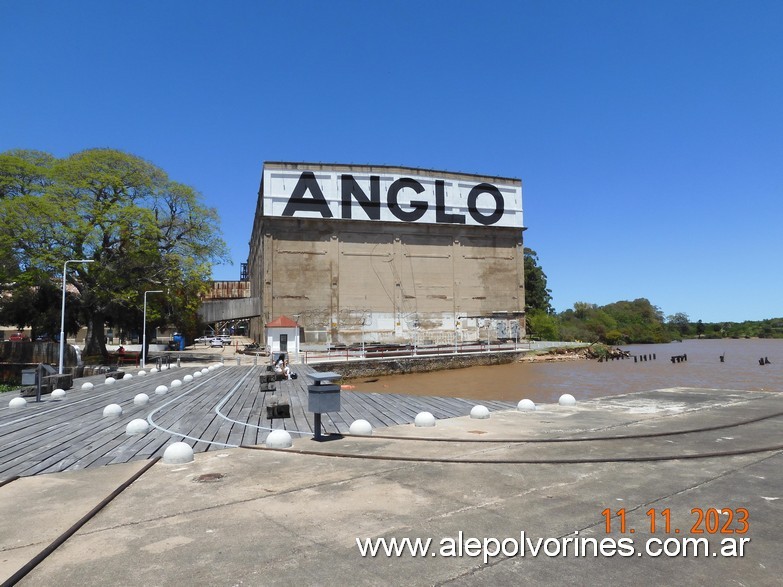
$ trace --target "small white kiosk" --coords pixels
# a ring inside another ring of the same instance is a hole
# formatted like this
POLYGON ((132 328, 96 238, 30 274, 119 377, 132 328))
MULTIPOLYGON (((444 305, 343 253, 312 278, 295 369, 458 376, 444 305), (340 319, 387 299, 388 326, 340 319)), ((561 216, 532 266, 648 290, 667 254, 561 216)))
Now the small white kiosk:
POLYGON ((272 354, 277 353, 285 353, 289 356, 289 360, 295 358, 298 360, 300 339, 299 338, 299 325, 293 320, 286 316, 280 316, 265 325, 266 331, 266 344, 272 354))

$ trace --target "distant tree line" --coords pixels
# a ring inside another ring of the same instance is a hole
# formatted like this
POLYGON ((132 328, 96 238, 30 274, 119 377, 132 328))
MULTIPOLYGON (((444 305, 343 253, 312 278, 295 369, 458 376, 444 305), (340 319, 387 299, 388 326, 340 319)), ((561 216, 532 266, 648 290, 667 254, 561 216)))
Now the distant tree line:
POLYGON ((647 299, 641 298, 630 301, 619 301, 603 306, 585 302, 576 302, 572 308, 557 314, 551 306, 551 291, 547 287, 547 279, 535 251, 525 248, 526 319, 528 337, 543 340, 598 342, 610 345, 645 343, 662 343, 689 338, 783 338, 783 317, 758 321, 706 323, 700 320, 692 322, 687 314, 681 312, 665 317, 662 311, 647 299))

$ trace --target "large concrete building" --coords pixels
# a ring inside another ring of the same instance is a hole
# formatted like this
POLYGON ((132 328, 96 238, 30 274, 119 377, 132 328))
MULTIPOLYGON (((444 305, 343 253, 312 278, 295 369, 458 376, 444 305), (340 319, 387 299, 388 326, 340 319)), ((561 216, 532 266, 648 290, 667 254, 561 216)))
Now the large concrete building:
POLYGON ((264 324, 284 314, 298 322, 305 342, 345 344, 364 342, 430 344, 446 344, 524 337, 524 272, 521 180, 516 179, 386 166, 266 162, 264 166, 249 253, 248 270, 252 297, 260 299, 261 316, 250 321, 250 336, 262 342, 264 324))

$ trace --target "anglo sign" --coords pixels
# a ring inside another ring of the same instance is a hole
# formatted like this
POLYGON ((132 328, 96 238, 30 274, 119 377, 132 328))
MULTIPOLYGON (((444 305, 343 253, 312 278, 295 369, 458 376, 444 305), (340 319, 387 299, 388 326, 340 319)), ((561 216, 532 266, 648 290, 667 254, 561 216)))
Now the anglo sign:
POLYGON ((354 220, 360 220, 489 226, 522 227, 521 187, 517 185, 470 181, 468 177, 464 179, 445 179, 423 176, 371 175, 355 173, 339 173, 335 170, 317 171, 265 170, 264 185, 264 215, 269 216, 354 220))

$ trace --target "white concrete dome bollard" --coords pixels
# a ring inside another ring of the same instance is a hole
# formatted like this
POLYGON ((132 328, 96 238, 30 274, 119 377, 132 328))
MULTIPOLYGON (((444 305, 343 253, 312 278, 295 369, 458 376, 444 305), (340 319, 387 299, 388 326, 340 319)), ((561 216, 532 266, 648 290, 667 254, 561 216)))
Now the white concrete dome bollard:
POLYGON ((147 433, 149 429, 149 425, 147 421, 139 418, 140 419, 135 419, 128 423, 126 427, 126 435, 130 436, 134 435, 143 434, 147 433))
POLYGON ((147 375, 147 374, 145 370, 140 370, 137 375, 139 376, 143 376, 147 375))
POLYGON ((214 371, 216 367, 213 365, 209 365, 211 366, 207 367, 207 370, 211 372, 212 371, 214 371))
POLYGON ((292 445, 292 437, 286 430, 276 429, 269 433, 265 443, 268 448, 290 448, 292 445))
POLYGON ((206 367, 204 368, 202 368, 200 372, 203 374, 207 374, 209 371, 210 370, 206 367))
POLYGON ((140 393, 135 396, 133 401, 135 405, 140 406, 147 405, 149 402, 149 396, 144 393, 140 393))
POLYGON ((202 373, 199 371, 197 371, 193 373, 193 378, 198 378, 202 376, 202 373))
POLYGON ((105 384, 110 385, 115 383, 116 381, 117 380, 113 377, 110 376, 105 379, 105 384))
POLYGON ((158 371, 157 367, 152 367, 149 371, 150 374, 153 374, 158 372, 158 371))
POLYGON ((188 374, 183 377, 183 382, 186 383, 193 381, 193 376, 188 374))
POLYGON ((17 409, 25 407, 27 404, 27 400, 23 397, 16 397, 11 399, 8 405, 9 409, 17 409))
POLYGON ((66 391, 60 388, 53 390, 51 394, 51 398, 55 400, 60 400, 65 398, 66 396, 66 391))
POLYGON ((417 414, 414 421, 414 425, 417 427, 434 427, 436 424, 436 420, 434 416, 429 412, 424 411, 417 414))
POLYGON ((168 391, 168 387, 164 385, 160 385, 155 388, 155 394, 161 395, 167 393, 168 391))
POLYGON ((170 385, 171 388, 179 387, 182 385, 182 381, 178 380, 180 379, 176 379, 172 381, 170 385))
POLYGON ((559 405, 564 406, 576 406, 576 400, 573 395, 569 394, 564 394, 560 396, 558 401, 559 405))
POLYGON ((129 380, 133 378, 132 374, 128 373, 124 374, 124 375, 122 379, 125 380, 129 380))
POLYGON ((103 417, 117 417, 121 416, 123 412, 122 407, 118 404, 109 404, 104 408, 103 413, 103 417))
POLYGON ((163 456, 163 462, 166 464, 183 464, 191 462, 194 460, 193 448, 184 442, 175 442, 167 447, 163 456))
POLYGON ((368 436, 372 435, 373 430, 372 426, 368 421, 363 419, 359 419, 354 421, 350 426, 349 430, 350 434, 355 435, 368 436))
POLYGON ((517 407, 517 411, 535 411, 536 407, 535 403, 529 399, 523 399, 518 402, 517 407))
POLYGON ((93 383, 89 382, 86 382, 82 384, 81 389, 84 390, 92 390, 94 387, 93 383))
POLYGON ((470 418, 475 419, 489 419, 490 415, 489 409, 482 405, 475 405, 471 410, 470 414, 470 418))

